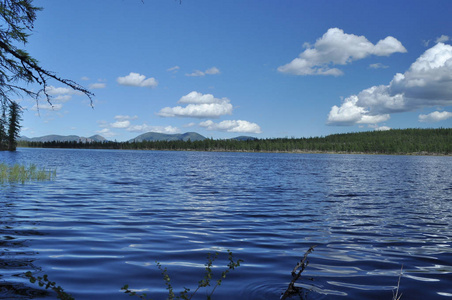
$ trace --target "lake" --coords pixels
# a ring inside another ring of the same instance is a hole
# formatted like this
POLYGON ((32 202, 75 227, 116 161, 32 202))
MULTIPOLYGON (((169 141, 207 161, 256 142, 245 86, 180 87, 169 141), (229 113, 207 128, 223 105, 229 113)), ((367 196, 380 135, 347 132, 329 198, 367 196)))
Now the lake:
MULTIPOLYGON (((215 291, 212 299, 279 299, 291 279, 291 271, 310 246, 317 245, 297 286, 303 287, 302 295, 291 299, 391 299, 403 265, 400 287, 403 299, 452 299, 452 157, 313 154, 192 152, 37 149, 20 148, 15 153, 0 152, 0 162, 30 164, 58 170, 54 181, 0 185, 0 299, 55 299, 55 295, 42 293, 39 287, 28 282, 23 273, 31 270, 36 277, 45 274, 77 299, 135 299, 122 293, 120 288, 126 284, 153 299, 167 299, 166 285, 155 261, 166 267, 175 291, 188 287, 194 290, 203 277, 207 253, 221 253, 212 267, 216 275, 226 269, 228 248, 243 263, 231 273, 215 291)), ((200 290, 197 299, 205 299, 206 291, 200 290)))

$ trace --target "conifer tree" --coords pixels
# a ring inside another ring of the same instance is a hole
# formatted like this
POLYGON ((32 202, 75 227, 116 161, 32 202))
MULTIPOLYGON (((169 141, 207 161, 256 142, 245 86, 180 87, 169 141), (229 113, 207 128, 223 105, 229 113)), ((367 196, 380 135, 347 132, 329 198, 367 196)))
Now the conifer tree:
POLYGON ((8 132, 7 140, 8 142, 8 150, 11 151, 15 151, 16 149, 17 143, 17 139, 19 136, 21 126, 20 125, 21 117, 21 113, 20 106, 15 102, 11 102, 9 108, 8 132))
POLYGON ((7 148, 7 136, 5 127, 6 121, 6 115, 4 107, 2 107, 2 110, 0 116, 0 151, 8 149, 7 148))

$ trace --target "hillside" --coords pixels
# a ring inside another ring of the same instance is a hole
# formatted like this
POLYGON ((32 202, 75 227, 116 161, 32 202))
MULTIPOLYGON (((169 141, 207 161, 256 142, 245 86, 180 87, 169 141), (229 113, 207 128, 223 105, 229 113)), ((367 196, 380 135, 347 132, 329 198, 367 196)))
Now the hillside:
POLYGON ((299 152, 342 153, 391 154, 409 154, 452 155, 452 128, 441 128, 439 129, 400 129, 385 131, 372 131, 331 135, 323 137, 297 138, 254 139, 240 137, 236 139, 207 139, 197 134, 191 133, 176 135, 167 135, 152 133, 147 133, 127 142, 96 142, 88 143, 66 142, 19 142, 20 147, 69 148, 112 149, 173 150, 214 151, 278 152, 299 152))
POLYGON ((23 136, 18 139, 18 141, 37 142, 85 142, 102 142, 107 140, 103 137, 99 135, 94 135, 88 138, 75 135, 61 136, 63 135, 47 135, 45 136, 30 138, 23 136))
POLYGON ((166 134, 153 132, 149 132, 140 135, 128 141, 131 142, 154 141, 189 141, 187 140, 194 141, 198 141, 206 139, 205 137, 197 133, 193 132, 189 132, 182 134, 166 134))

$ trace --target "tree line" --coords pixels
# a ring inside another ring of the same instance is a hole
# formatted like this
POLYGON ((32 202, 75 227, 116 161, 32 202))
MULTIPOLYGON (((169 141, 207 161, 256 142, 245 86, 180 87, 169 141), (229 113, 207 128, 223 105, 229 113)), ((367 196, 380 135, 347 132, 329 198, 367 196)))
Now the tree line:
POLYGON ((4 150, 14 151, 16 150, 17 142, 17 138, 19 137, 21 116, 21 110, 19 105, 15 102, 11 102, 8 106, 3 105, 1 109, 0 122, 0 151, 6 151, 4 150))
POLYGON ((110 141, 85 143, 76 141, 68 142, 29 142, 23 141, 19 142, 19 146, 26 147, 55 148, 109 149, 148 150, 199 151, 211 151, 286 152, 358 153, 375 154, 431 154, 452 155, 452 128, 440 128, 438 129, 396 129, 385 131, 375 131, 339 134, 335 134, 322 137, 298 138, 278 138, 241 140, 227 139, 207 139, 199 141, 152 141, 130 142, 116 142, 110 141))

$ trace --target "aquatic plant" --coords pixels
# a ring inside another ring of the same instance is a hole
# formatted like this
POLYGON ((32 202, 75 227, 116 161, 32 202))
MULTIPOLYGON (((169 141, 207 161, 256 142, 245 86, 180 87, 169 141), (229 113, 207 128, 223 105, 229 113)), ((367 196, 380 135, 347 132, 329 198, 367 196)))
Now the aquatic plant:
POLYGON ((25 181, 29 181, 33 180, 40 181, 51 180, 56 177, 56 169, 54 170, 39 169, 35 164, 31 164, 31 165, 27 167, 23 165, 16 164, 12 166, 9 166, 1 162, 0 167, 0 184, 6 183, 17 182, 25 183, 25 181))
MULTIPOLYGON (((171 280, 166 267, 164 269, 159 262, 156 262, 157 266, 162 272, 163 278, 165 282, 166 288, 168 291, 168 300, 173 300, 177 299, 188 300, 192 299, 194 296, 200 289, 210 287, 213 279, 213 274, 212 269, 213 263, 217 258, 219 254, 217 251, 215 254, 208 253, 207 257, 207 261, 205 265, 205 271, 204 278, 198 282, 197 288, 189 295, 190 289, 185 287, 184 290, 179 293, 179 296, 176 295, 174 290, 171 284, 171 280)), ((217 287, 221 285, 223 279, 225 279, 228 273, 238 267, 243 260, 239 259, 234 261, 233 255, 231 251, 227 249, 228 255, 228 259, 229 263, 227 265, 228 268, 223 271, 220 276, 215 282, 215 284, 207 295, 207 299, 210 300, 217 287)), ((120 289, 131 296, 135 296, 141 299, 145 300, 149 299, 146 294, 138 294, 132 290, 130 290, 127 284, 120 289)))
POLYGON ((48 279, 48 275, 43 275, 43 277, 34 277, 32 273, 32 272, 29 271, 25 273, 25 276, 29 279, 31 283, 37 283, 41 287, 45 287, 45 289, 50 289, 56 292, 57 296, 57 299, 66 300, 75 300, 71 295, 65 292, 61 286, 57 286, 55 282, 53 282, 48 279))

